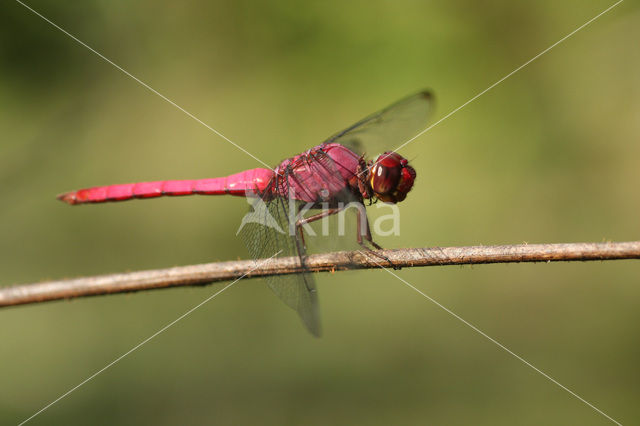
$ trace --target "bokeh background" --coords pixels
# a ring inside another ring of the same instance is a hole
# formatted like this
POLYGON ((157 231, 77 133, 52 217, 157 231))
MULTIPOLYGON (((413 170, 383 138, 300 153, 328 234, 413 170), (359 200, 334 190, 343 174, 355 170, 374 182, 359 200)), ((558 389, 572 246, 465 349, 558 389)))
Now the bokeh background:
MULTIPOLYGON (((314 340, 261 280, 243 280, 31 421, 31 425, 60 424, 607 424, 605 418, 383 271, 361 271, 317 275, 325 336, 314 340)), ((425 86, 433 89, 438 99, 436 121, 614 3, 602 0, 528 1, 207 2, 89 1, 74 3, 34 0, 27 4, 271 165, 309 147, 365 115, 425 86)), ((248 205, 242 199, 219 197, 174 198, 73 208, 55 201, 55 194, 80 187, 145 180, 211 177, 259 166, 250 158, 16 2, 4 2, 0 16, 0 194, 0 285, 245 258, 246 250, 234 233, 248 205)), ((639 240, 640 120, 640 9, 631 1, 625 2, 443 122, 402 150, 419 172, 415 189, 401 206, 401 236, 376 239, 388 248, 456 245, 639 240)), ((640 310, 639 263, 632 261, 505 265, 405 269, 398 274, 623 424, 640 420, 640 310)), ((0 424, 17 424, 213 293, 218 286, 167 290, 3 309, 0 313, 0 424)))

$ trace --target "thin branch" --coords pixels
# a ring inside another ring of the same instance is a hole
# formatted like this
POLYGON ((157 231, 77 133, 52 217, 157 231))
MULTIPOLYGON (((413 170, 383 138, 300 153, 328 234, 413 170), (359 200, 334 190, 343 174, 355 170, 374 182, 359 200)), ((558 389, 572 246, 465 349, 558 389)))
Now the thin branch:
MULTIPOLYGON (((622 259, 640 259, 640 241, 612 243, 528 244, 495 246, 446 247, 387 250, 378 251, 376 257, 366 252, 338 252, 310 255, 305 262, 306 270, 318 272, 359 269, 372 269, 381 267, 382 258, 387 257, 396 268, 408 267, 498 263, 609 260, 622 259)), ((262 268, 254 270, 255 262, 247 260, 222 262, 98 276, 4 287, 0 289, 0 307, 82 297, 174 287, 203 285, 216 282, 236 279, 245 274, 250 278, 298 273, 302 270, 298 258, 274 258, 262 268)))

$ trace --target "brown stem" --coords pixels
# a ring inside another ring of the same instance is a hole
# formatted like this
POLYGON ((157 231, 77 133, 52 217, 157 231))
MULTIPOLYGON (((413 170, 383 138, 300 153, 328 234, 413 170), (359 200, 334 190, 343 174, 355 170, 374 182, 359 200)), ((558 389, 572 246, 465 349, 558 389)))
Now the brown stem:
MULTIPOLYGON (((0 307, 64 299, 183 286, 203 285, 215 282, 233 280, 241 277, 250 278, 297 273, 301 270, 298 258, 275 258, 254 271, 256 262, 247 260, 222 262, 99 276, 12 286, 0 288, 0 307)), ((629 259, 640 259, 640 241, 611 243, 528 244, 495 246, 483 246, 382 250, 375 253, 387 258, 397 267, 435 266, 494 263, 570 261, 629 259)), ((336 252, 310 255, 305 263, 307 269, 315 272, 357 269, 371 269, 381 267, 380 260, 371 253, 356 251, 352 252, 336 252)))

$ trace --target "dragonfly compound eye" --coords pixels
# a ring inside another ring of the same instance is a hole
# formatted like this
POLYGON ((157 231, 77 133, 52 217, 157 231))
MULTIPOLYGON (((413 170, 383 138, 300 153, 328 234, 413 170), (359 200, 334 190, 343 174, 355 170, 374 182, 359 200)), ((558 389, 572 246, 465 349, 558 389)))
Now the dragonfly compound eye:
POLYGON ((374 162, 370 170, 370 185, 377 198, 384 202, 391 203, 396 203, 405 199, 407 194, 411 189, 416 175, 415 171, 402 156, 394 152, 385 152, 374 162))

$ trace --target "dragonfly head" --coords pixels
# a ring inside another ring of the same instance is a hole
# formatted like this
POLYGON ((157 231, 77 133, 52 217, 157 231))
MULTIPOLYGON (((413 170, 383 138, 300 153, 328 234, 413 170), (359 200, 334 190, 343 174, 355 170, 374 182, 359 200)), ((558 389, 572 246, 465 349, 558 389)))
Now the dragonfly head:
POLYGON ((373 192, 378 199, 386 203, 390 203, 394 204, 404 200, 407 194, 412 188, 416 175, 415 170, 408 164, 408 160, 394 152, 385 152, 376 159, 370 166, 369 179, 369 183, 373 192))

